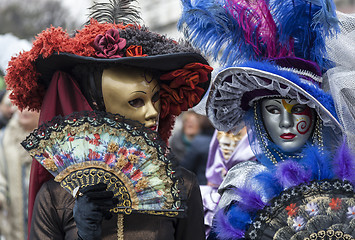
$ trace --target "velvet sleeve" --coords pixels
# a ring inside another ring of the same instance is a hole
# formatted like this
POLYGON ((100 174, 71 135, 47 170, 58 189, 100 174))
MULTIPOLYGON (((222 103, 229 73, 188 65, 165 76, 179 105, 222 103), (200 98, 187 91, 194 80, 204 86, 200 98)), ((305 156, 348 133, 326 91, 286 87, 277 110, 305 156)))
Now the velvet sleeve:
MULTIPOLYGON (((201 196, 200 189, 195 176, 193 173, 189 172, 183 181, 185 181, 184 185, 189 187, 188 189, 187 212, 187 217, 182 219, 178 219, 175 233, 176 233, 175 239, 180 240, 199 240, 205 239, 205 235, 203 213, 203 208, 201 196)), ((183 169, 187 172, 189 171, 183 169)))
POLYGON ((77 232, 72 212, 74 204, 74 200, 72 196, 59 186, 61 185, 51 180, 42 185, 41 189, 37 194, 34 206, 32 220, 30 235, 30 240, 39 240, 37 239, 46 240, 73 240, 77 238, 77 232))

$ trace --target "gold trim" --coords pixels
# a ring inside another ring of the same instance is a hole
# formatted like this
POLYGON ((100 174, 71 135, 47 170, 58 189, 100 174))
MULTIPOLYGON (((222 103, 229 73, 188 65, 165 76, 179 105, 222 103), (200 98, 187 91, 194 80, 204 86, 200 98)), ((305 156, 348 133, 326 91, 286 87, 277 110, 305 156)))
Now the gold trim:
POLYGON ((179 212, 177 211, 163 211, 147 210, 138 210, 137 212, 139 213, 153 215, 162 216, 171 217, 175 217, 179 215, 179 212))
POLYGON ((354 240, 354 239, 350 234, 346 234, 343 232, 339 230, 336 231, 332 229, 328 229, 326 230, 321 230, 315 233, 313 233, 308 237, 304 239, 306 240, 321 239, 330 238, 328 239, 341 240, 354 240))
POLYGON ((47 169, 51 171, 57 171, 58 168, 57 167, 55 164, 54 160, 51 158, 46 158, 43 162, 46 169, 47 169))
POLYGON ((76 171, 85 170, 89 168, 92 168, 101 169, 107 172, 111 173, 117 177, 123 182, 126 187, 127 190, 130 195, 133 209, 138 209, 139 201, 134 187, 132 183, 128 177, 118 169, 114 167, 112 168, 110 167, 106 164, 102 162, 96 161, 88 161, 90 162, 85 162, 69 166, 61 172, 55 177, 55 181, 60 182, 61 182, 70 174, 76 171))
POLYGON ((133 212, 134 213, 138 213, 152 215, 161 216, 172 217, 176 217, 180 214, 184 212, 182 211, 175 210, 167 211, 169 210, 164 211, 154 210, 132 210, 132 209, 128 207, 126 208, 115 208, 109 211, 119 215, 129 215, 133 212))
POLYGON ((124 240, 124 215, 122 214, 118 214, 117 225, 117 239, 120 240, 124 240))

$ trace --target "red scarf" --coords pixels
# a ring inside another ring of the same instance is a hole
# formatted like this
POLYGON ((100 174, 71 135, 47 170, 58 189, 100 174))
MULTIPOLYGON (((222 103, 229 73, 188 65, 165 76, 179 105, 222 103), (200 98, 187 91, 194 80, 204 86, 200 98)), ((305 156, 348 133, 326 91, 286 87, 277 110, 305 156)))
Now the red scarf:
MULTIPOLYGON (((49 121, 54 117, 60 115, 64 116, 75 112, 87 110, 88 111, 92 111, 92 109, 83 95, 74 79, 69 75, 64 72, 57 71, 53 76, 49 87, 46 92, 41 108, 41 111, 39 120, 39 124, 49 121)), ((43 183, 54 177, 35 159, 32 162, 30 177, 28 211, 28 232, 30 232, 33 208, 36 196, 43 183)))

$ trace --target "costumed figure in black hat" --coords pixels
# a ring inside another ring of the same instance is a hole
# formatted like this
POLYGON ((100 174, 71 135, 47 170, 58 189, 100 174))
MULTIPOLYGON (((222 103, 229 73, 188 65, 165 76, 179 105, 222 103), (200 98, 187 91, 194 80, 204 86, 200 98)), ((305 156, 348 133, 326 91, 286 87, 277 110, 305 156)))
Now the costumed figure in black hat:
POLYGON ((51 27, 37 36, 30 51, 20 53, 10 61, 6 78, 8 88, 12 91, 10 98, 21 109, 41 109, 40 126, 22 144, 34 158, 31 171, 29 203, 30 239, 204 239, 203 214, 200 192, 195 176, 177 165, 166 144, 173 126, 175 117, 200 101, 209 85, 212 69, 198 51, 186 44, 182 44, 153 32, 139 25, 139 13, 126 1, 112 0, 108 3, 98 3, 93 5, 90 22, 72 36, 60 28, 51 27))
POLYGON ((191 2, 187 0, 183 1, 184 9, 180 25, 187 37, 197 46, 217 59, 224 67, 215 77, 206 106, 207 115, 217 129, 237 131, 246 124, 248 131, 249 142, 258 161, 249 161, 234 166, 229 172, 219 188, 221 197, 209 239, 355 239, 355 185, 354 158, 348 146, 347 136, 353 135, 354 129, 344 130, 337 115, 341 113, 335 106, 331 95, 322 89, 323 81, 322 74, 333 65, 327 58, 325 39, 335 34, 339 29, 334 3, 328 0, 322 1, 287 0, 277 1, 224 0, 218 1, 204 0, 191 2))

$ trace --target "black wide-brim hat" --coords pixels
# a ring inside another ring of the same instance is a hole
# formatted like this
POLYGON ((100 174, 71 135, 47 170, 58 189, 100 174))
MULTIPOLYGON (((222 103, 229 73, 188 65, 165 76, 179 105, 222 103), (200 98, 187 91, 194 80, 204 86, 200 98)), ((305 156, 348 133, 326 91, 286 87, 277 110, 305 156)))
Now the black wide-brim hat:
MULTIPOLYGON (((37 36, 30 51, 20 53, 9 62, 6 79, 8 88, 12 91, 10 98, 20 109, 28 108, 40 110, 45 93, 54 73, 60 71, 70 72, 77 65, 102 65, 108 67, 119 65, 141 68, 160 72, 166 74, 172 73, 170 77, 165 77, 164 82, 172 92, 179 93, 181 88, 190 92, 185 96, 191 96, 191 91, 198 91, 198 98, 194 98, 193 105, 189 99, 189 107, 198 103, 209 87, 212 69, 200 52, 185 43, 179 43, 162 35, 150 31, 145 27, 132 24, 127 25, 108 23, 100 23, 93 19, 84 28, 80 30, 72 37, 63 29, 51 27, 37 36), (174 81, 171 77, 180 74, 179 78, 184 78, 185 83, 181 84, 181 79, 179 79, 179 86, 172 89, 170 83, 174 81)), ((180 110, 186 110, 186 102, 180 110)), ((181 105, 182 99, 177 99, 177 103, 181 105)), ((80 79, 77 81, 86 81, 80 79)))
MULTIPOLYGON (((48 86, 55 71, 62 71, 69 72, 76 66, 80 64, 97 65, 101 64, 109 66, 114 66, 119 65, 137 68, 149 69, 163 73, 169 72, 181 68, 190 63, 200 63, 208 65, 207 60, 199 54, 195 53, 176 53, 159 55, 142 57, 128 57, 109 59, 105 59, 90 57, 80 56, 68 53, 55 53, 46 59, 41 56, 37 59, 35 64, 38 72, 41 73, 40 80, 45 86, 48 86)), ((206 90, 209 86, 209 80, 208 82, 200 83, 199 86, 206 90)))

